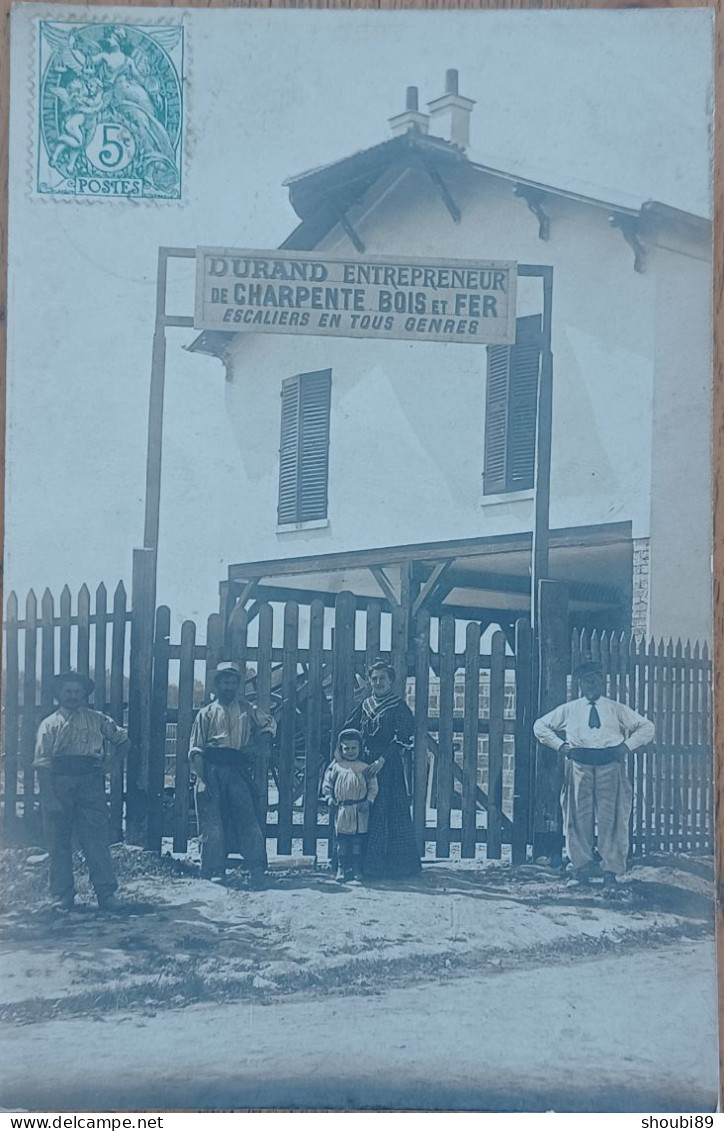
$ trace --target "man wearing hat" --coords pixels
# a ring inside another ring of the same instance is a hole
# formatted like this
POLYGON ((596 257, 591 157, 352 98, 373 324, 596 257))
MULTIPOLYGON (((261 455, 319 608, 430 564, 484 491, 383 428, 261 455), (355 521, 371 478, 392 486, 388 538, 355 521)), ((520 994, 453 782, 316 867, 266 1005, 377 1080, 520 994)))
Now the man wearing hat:
POLYGON ((261 883, 267 863, 264 829, 266 821, 252 775, 254 744, 258 734, 276 734, 276 720, 248 702, 241 693, 242 675, 239 665, 225 662, 217 667, 213 679, 215 698, 198 712, 191 733, 189 755, 191 766, 196 778, 195 797, 201 848, 202 875, 207 878, 224 878, 228 852, 237 844, 252 875, 252 883, 261 883))
POLYGON ((601 663, 587 661, 579 665, 574 673, 580 683, 581 697, 561 705, 537 720, 533 728, 537 741, 565 755, 564 782, 561 795, 565 841, 576 884, 587 884, 594 867, 594 834, 597 829, 597 849, 601 859, 604 887, 615 887, 617 876, 625 871, 629 848, 629 823, 632 800, 632 791, 627 772, 627 757, 630 752, 651 742, 654 737, 654 724, 624 704, 604 696, 605 682, 601 663))
POLYGON ((37 733, 34 763, 40 785, 41 805, 50 855, 50 887, 54 908, 67 912, 74 904, 74 883, 72 857, 73 833, 77 833, 87 864, 100 909, 110 911, 122 909, 114 895, 118 885, 109 849, 108 813, 105 790, 105 775, 117 760, 122 759, 130 747, 127 734, 111 717, 88 707, 87 701, 95 682, 79 672, 66 671, 53 678, 53 692, 59 708, 42 721, 37 733))

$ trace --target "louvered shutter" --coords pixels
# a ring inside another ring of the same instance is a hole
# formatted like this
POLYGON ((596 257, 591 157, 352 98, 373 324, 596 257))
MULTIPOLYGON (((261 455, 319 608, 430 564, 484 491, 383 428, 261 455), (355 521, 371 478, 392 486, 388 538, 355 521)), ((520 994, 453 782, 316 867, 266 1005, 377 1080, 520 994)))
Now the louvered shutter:
POLYGON ((512 350, 513 359, 509 392, 508 457, 508 490, 521 490, 533 487, 534 478, 537 405, 537 396, 539 375, 541 320, 540 315, 517 319, 516 330, 516 343, 512 350))
POLYGON ((517 319, 515 346, 488 346, 484 473, 484 494, 528 489, 534 484, 537 395, 540 359, 541 316, 532 316, 517 319))
POLYGON ((279 479, 278 519, 279 524, 296 522, 298 486, 299 430, 300 377, 296 376, 284 381, 282 385, 281 404, 280 470, 279 479))
POLYGON ((331 369, 298 375, 283 382, 282 397, 278 520, 280 524, 302 522, 325 518, 327 514, 328 461, 331 385, 331 369))
POLYGON ((510 373, 512 351, 511 347, 490 345, 488 349, 488 361, 485 424, 484 471, 484 494, 504 492, 506 488, 508 411, 510 373))

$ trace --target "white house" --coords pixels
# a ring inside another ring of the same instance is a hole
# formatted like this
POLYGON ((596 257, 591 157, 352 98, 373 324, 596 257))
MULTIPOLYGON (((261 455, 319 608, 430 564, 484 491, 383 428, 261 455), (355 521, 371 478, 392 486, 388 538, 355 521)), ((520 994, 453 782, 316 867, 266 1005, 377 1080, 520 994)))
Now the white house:
MULTIPOLYGON (((467 148, 472 101, 457 94, 457 73, 448 71, 446 93, 419 112, 415 87, 408 90, 408 109, 390 120, 392 136, 371 148, 290 179, 286 187, 301 222, 282 247, 344 256, 355 262, 379 255, 512 261, 553 267, 552 337, 553 371, 550 576, 570 582, 571 623, 701 639, 710 637, 710 436, 712 243, 710 221, 651 201, 597 200, 571 186, 546 186, 486 166, 467 148)), ((540 279, 519 279, 517 346, 203 331, 190 348, 220 357, 227 370, 227 403, 247 478, 238 484, 238 511, 229 532, 239 531, 239 557, 255 557, 230 567, 222 604, 285 592, 303 599, 348 588, 365 597, 411 600, 423 589, 434 613, 444 608, 508 626, 529 607, 536 391, 542 294, 540 279)))

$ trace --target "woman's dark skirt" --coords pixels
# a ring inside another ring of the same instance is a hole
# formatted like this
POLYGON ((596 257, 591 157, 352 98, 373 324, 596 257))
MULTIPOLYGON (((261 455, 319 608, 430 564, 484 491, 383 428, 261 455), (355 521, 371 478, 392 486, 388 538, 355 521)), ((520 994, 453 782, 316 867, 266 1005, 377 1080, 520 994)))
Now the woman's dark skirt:
POLYGON ((419 874, 421 870, 420 858, 415 843, 402 762, 397 753, 389 756, 378 776, 379 792, 371 808, 369 829, 364 864, 364 873, 371 878, 403 878, 419 874))

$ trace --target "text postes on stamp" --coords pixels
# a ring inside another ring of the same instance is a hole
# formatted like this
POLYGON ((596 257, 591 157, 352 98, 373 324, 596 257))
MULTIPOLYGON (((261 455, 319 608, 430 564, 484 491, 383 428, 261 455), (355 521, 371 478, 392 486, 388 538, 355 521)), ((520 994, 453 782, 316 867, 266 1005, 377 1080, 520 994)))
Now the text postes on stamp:
POLYGON ((39 21, 39 75, 38 82, 36 191, 43 196, 180 200, 182 185, 184 27, 180 24, 149 25, 39 21))

